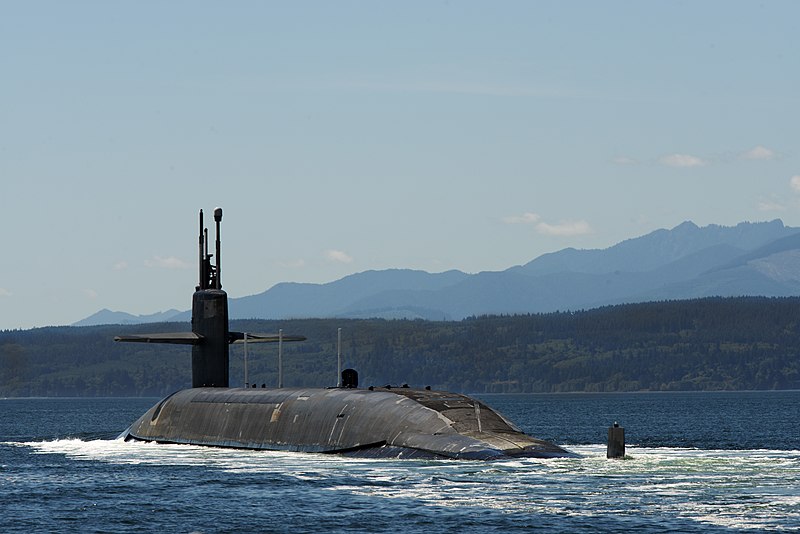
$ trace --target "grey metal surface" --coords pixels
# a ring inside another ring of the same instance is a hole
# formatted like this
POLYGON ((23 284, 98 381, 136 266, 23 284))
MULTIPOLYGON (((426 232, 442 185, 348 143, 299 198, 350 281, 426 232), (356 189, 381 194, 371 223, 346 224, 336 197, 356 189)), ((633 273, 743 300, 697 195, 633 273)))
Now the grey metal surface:
POLYGON ((421 456, 472 459, 493 459, 507 457, 561 457, 573 454, 550 443, 525 435, 488 407, 473 398, 453 393, 404 389, 251 389, 195 388, 178 392, 155 405, 126 431, 126 439, 239 448, 334 453, 369 456, 421 456))
POLYGON ((165 333, 139 334, 116 336, 114 340, 120 342, 162 343, 175 344, 181 344, 196 345, 202 343, 204 338, 198 334, 193 332, 182 332, 178 333, 165 333))

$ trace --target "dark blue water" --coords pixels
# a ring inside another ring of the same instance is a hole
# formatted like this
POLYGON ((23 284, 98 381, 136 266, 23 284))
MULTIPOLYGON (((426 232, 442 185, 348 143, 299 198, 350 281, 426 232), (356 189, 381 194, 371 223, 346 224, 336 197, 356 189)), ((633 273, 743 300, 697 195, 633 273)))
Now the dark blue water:
POLYGON ((530 434, 551 440, 583 455, 580 459, 526 460, 498 462, 369 460, 305 454, 244 451, 122 442, 113 438, 159 399, 0 399, 0 532, 383 532, 508 532, 536 530, 554 532, 727 532, 800 529, 800 392, 538 395, 481 395, 482 399, 530 434), (605 459, 606 427, 616 420, 626 428, 629 456, 625 461, 605 459))
POLYGON ((607 427, 616 421, 626 428, 627 442, 648 447, 691 447, 705 449, 765 449, 800 450, 800 391, 775 391, 771 392, 698 392, 509 395, 479 395, 481 399, 499 410, 529 434, 561 444, 594 444, 607 442, 607 427))

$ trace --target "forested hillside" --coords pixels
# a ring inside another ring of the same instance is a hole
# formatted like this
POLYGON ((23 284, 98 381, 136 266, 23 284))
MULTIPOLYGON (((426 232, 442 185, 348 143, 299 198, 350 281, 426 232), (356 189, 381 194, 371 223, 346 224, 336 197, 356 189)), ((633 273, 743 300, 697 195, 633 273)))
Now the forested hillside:
MULTIPOLYGON (((696 300, 620 305, 573 313, 478 317, 456 322, 333 319, 273 321, 232 321, 231 330, 304 334, 308 341, 283 345, 284 386, 328 386, 336 383, 336 328, 342 328, 344 363, 359 370, 362 386, 405 383, 464 392, 528 392, 759 389, 800 389, 800 298, 713 298, 696 300)), ((183 346, 114 343, 114 335, 141 332, 190 330, 186 322, 129 326, 59 327, 0 332, 0 396, 160 396, 190 385, 191 348, 183 346)), ((248 346, 250 382, 274 386, 277 381, 277 346, 271 343, 248 346)), ((231 386, 243 385, 243 345, 231 347, 231 386)))

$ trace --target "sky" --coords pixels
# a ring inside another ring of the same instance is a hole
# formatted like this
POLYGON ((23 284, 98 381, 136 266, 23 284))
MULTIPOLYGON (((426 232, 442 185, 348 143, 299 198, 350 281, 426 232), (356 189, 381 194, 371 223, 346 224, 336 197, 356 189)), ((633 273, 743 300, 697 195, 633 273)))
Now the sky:
POLYGON ((0 330, 71 324, 104 308, 138 314, 189 308, 197 276, 197 211, 222 207, 222 283, 231 298, 257 294, 281 282, 324 283, 371 269, 499 271, 567 247, 601 248, 691 219, 699 226, 779 219, 800 227, 800 3, 791 1, 582 2, 574 1, 260 1, 33 2, 0 1, 0 330))

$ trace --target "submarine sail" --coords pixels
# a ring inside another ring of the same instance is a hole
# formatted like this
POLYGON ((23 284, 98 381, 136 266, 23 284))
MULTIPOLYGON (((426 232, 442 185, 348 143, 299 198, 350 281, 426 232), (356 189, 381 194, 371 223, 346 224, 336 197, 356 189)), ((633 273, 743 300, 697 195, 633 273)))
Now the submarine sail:
MULTIPOLYGON (((199 265, 199 283, 193 296, 191 333, 120 335, 114 340, 125 342, 192 344, 192 388, 176 392, 157 403, 122 434, 123 439, 235 448, 345 454, 364 457, 443 458, 488 460, 517 457, 570 457, 574 454, 556 445, 527 435, 482 402, 463 394, 408 388, 358 388, 357 372, 349 368, 342 372, 342 386, 334 388, 229 388, 229 344, 242 341, 245 334, 229 331, 227 297, 221 286, 220 237, 221 208, 214 210, 216 229, 216 263, 212 264, 208 248, 208 231, 203 226, 203 214, 200 210, 199 265)), ((247 333, 247 342, 302 341, 305 337, 247 333)))

